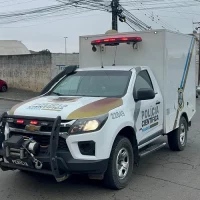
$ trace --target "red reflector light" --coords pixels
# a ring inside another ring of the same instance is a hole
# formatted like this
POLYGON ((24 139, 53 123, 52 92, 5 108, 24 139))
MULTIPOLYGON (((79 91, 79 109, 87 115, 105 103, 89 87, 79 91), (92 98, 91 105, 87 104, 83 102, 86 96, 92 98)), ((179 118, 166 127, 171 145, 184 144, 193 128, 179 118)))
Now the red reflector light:
POLYGON ((19 119, 15 122, 18 124, 23 124, 24 122, 24 120, 20 119, 19 119))
POLYGON ((34 120, 30 121, 30 124, 33 125, 37 125, 38 123, 38 121, 34 120))

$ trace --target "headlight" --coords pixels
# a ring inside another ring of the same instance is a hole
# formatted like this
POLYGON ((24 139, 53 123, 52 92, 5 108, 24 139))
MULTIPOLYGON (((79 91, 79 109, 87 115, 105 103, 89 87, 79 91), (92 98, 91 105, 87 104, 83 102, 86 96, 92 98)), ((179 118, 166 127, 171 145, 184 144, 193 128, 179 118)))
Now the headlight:
POLYGON ((86 119, 80 119, 75 122, 71 127, 69 131, 69 134, 78 134, 90 132, 100 130, 103 126, 107 120, 108 119, 108 115, 109 114, 97 117, 86 119))

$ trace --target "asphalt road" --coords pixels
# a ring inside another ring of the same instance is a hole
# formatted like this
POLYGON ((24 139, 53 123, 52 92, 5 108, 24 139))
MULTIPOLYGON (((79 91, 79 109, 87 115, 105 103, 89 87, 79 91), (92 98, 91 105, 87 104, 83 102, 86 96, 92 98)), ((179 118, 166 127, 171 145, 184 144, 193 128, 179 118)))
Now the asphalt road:
MULTIPOLYGON (((197 103, 197 113, 193 119, 192 128, 190 129, 187 148, 182 152, 171 152, 167 146, 161 150, 142 159, 139 168, 136 168, 130 184, 126 189, 119 191, 114 191, 106 189, 102 186, 101 182, 88 180, 86 177, 80 176, 74 176, 62 183, 58 183, 50 176, 32 174, 16 171, 10 171, 4 172, 0 171, 0 200, 36 200, 73 200, 130 200, 134 199, 141 200, 200 200, 200 120, 200 100, 197 103)), ((8 101, 0 101, 0 113, 1 113, 11 107, 11 106, 16 103, 8 101)))

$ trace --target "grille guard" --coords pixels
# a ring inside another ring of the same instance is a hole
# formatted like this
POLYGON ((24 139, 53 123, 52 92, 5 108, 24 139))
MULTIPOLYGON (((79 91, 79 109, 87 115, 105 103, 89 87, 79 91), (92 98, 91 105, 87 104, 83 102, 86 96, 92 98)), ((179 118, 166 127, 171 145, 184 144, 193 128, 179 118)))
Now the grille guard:
MULTIPOLYGON (((37 118, 40 120, 45 120, 49 122, 53 122, 53 127, 51 132, 49 150, 49 155, 42 159, 44 159, 49 161, 51 168, 51 172, 48 172, 48 174, 52 174, 55 178, 57 182, 61 182, 67 179, 69 175, 67 173, 61 174, 58 165, 58 161, 61 161, 65 167, 67 172, 67 167, 63 158, 59 157, 57 157, 57 153, 59 136, 59 132, 61 124, 61 118, 59 115, 56 119, 48 118, 37 118)), ((31 119, 31 117, 18 116, 14 116, 8 115, 6 112, 1 116, 0 121, 0 147, 1 147, 3 142, 5 139, 5 129, 6 123, 8 118, 16 119, 20 117, 24 119, 31 119)), ((0 156, 0 168, 2 168, 2 170, 5 170, 6 168, 7 167, 19 169, 25 169, 29 171, 33 171, 38 172, 40 171, 36 169, 29 168, 25 168, 21 166, 13 166, 13 164, 9 164, 4 162, 3 156, 0 156)), ((41 171, 43 171, 44 170, 39 170, 41 171)))

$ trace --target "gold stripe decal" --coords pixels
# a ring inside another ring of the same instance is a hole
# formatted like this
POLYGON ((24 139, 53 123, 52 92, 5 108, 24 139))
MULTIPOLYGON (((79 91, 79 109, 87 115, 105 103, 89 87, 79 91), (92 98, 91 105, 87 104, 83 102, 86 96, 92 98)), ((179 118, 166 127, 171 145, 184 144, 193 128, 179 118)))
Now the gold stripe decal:
POLYGON ((21 106, 29 102, 37 99, 41 97, 36 97, 28 100, 27 100, 15 105, 15 106, 12 107, 9 113, 10 115, 14 115, 14 112, 21 106))
POLYGON ((182 79, 181 84, 179 89, 178 87, 178 106, 179 106, 176 113, 176 116, 174 124, 173 129, 176 129, 177 127, 178 118, 181 111, 183 110, 184 106, 184 96, 185 88, 187 81, 187 79, 190 67, 193 54, 195 44, 195 40, 193 36, 190 46, 189 51, 187 57, 185 66, 182 79))
POLYGON ((123 100, 120 98, 104 98, 106 99, 99 100, 95 102, 91 103, 76 110, 70 114, 67 118, 68 119, 76 119, 89 118, 105 114, 114 109, 123 105, 123 100))

